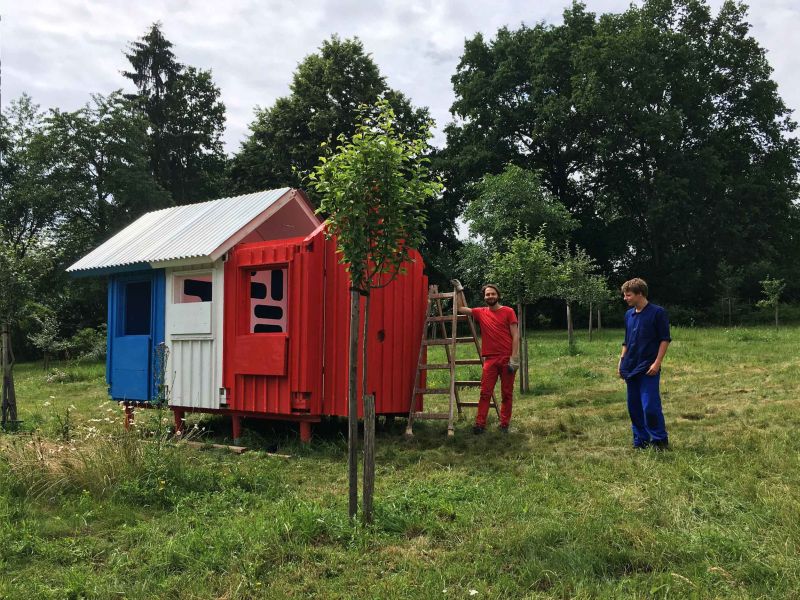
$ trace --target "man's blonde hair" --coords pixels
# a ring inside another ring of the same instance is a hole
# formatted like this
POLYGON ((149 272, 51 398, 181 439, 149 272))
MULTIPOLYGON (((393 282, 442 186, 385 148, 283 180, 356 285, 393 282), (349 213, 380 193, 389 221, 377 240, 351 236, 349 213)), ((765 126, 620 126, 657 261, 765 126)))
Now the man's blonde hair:
POLYGON ((630 292, 634 294, 640 294, 646 298, 647 298, 648 294, 648 285, 643 279, 639 278, 634 278, 629 280, 622 284, 621 289, 623 293, 630 292))

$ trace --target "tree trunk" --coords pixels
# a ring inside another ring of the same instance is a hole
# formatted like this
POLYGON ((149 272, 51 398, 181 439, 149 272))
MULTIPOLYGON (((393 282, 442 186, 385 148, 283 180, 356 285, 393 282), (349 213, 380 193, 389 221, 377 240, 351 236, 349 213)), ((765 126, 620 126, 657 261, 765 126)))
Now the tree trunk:
POLYGON ((593 318, 593 306, 591 302, 589 304, 589 317, 588 336, 588 340, 591 341, 592 340, 593 318))
POLYGON ((574 343, 574 333, 572 315, 572 310, 570 302, 566 302, 567 330, 568 328, 568 343, 571 348, 574 343))
POLYGON ((364 462, 363 469, 363 511, 362 516, 364 524, 369 524, 373 522, 373 505, 375 470, 375 395, 365 394, 363 397, 364 411, 364 437, 363 458, 364 462))
POLYGON ((376 399, 374 395, 370 395, 367 390, 368 360, 368 330, 371 295, 367 294, 365 300, 362 357, 362 396, 364 427, 363 465, 363 499, 362 506, 364 523, 371 523, 373 516, 372 512, 374 488, 375 458, 374 450, 375 446, 375 416, 376 409, 375 405, 376 399))
POLYGON ((358 438, 358 428, 357 375, 360 296, 357 290, 351 288, 351 301, 349 347, 348 401, 348 469, 349 491, 349 515, 351 519, 356 517, 358 507, 358 458, 357 454, 358 438))
POLYGON ((13 370, 14 358, 11 343, 10 328, 7 322, 2 325, 2 332, 0 336, 2 347, 0 354, 2 365, 2 418, 1 422, 4 429, 9 422, 12 428, 16 426, 17 420, 17 413, 15 389, 13 375, 13 370))
POLYGON ((599 333, 602 329, 601 313, 601 309, 598 305, 597 312, 597 330, 599 333))
POLYGON ((777 330, 779 326, 779 306, 777 302, 776 301, 775 308, 775 326, 777 330))

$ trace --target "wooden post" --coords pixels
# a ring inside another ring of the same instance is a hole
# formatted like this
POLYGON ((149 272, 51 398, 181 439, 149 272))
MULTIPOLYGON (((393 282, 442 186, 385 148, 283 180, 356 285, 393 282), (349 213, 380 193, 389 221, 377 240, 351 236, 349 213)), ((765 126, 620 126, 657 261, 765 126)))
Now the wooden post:
POLYGON ((2 352, 0 352, 2 359, 2 425, 4 429, 9 422, 12 428, 17 426, 17 413, 15 389, 13 375, 14 354, 11 345, 11 339, 8 322, 3 323, 1 339, 2 343, 2 352))
POLYGON ((566 303, 566 311, 568 334, 568 343, 571 348, 574 342, 574 336, 572 314, 571 304, 568 300, 566 303))
POLYGON ((518 327, 520 338, 520 358, 519 385, 520 394, 525 393, 525 380, 524 373, 527 368, 527 364, 525 360, 524 350, 523 345, 524 347, 524 305, 519 301, 517 305, 518 323, 518 327))
POLYGON ((593 306, 591 302, 589 304, 589 316, 588 337, 588 341, 592 340, 593 318, 593 306))
POLYGON ((358 508, 358 457, 357 453, 358 439, 358 427, 357 374, 360 295, 358 290, 351 288, 351 301, 349 343, 348 407, 348 470, 349 492, 349 515, 351 519, 355 518, 358 508))
POLYGON ((132 405, 125 403, 124 406, 124 427, 126 431, 129 431, 134 418, 134 410, 132 405))
POLYGON ((529 359, 527 335, 527 324, 526 307, 524 303, 521 306, 521 345, 520 352, 522 356, 521 367, 522 367, 520 375, 521 379, 521 388, 524 393, 530 393, 529 368, 529 359))
POLYGON ((375 395, 363 395, 364 417, 363 473, 363 523, 368 524, 373 523, 373 505, 375 470, 375 395))
POLYGON ((374 486, 374 453, 375 431, 375 395, 367 395, 368 377, 368 334, 370 299, 371 295, 367 294, 365 299, 362 358, 362 395, 364 439, 363 446, 363 488, 362 515, 364 524, 372 523, 372 501, 374 486))

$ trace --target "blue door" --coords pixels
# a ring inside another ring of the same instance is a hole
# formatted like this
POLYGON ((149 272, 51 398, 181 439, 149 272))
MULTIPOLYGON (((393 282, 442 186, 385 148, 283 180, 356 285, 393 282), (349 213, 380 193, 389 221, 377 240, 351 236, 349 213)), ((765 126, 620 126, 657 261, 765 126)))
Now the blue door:
POLYGON ((112 276, 109 285, 109 316, 107 374, 110 395, 117 401, 150 401, 155 397, 154 358, 157 345, 164 341, 164 321, 165 279, 163 269, 112 276))

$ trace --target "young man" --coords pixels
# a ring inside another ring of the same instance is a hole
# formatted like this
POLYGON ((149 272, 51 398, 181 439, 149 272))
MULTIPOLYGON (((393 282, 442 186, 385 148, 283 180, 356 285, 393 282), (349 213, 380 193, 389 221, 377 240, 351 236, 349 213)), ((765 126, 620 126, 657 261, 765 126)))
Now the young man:
POLYGON ((618 367, 619 376, 625 380, 627 385, 627 403, 632 426, 634 448, 642 449, 651 445, 657 449, 667 449, 669 444, 661 403, 659 388, 661 365, 671 340, 667 312, 663 308, 648 301, 648 286, 644 280, 635 278, 624 283, 621 288, 625 302, 631 307, 625 314, 625 335, 618 367))
MULTIPOLYGON (((501 380, 501 393, 502 401, 500 415, 500 431, 507 434, 512 412, 513 391, 515 374, 519 367, 519 335, 517 318, 513 309, 500 304, 500 291, 496 284, 485 284, 482 289, 482 293, 486 307, 470 308, 459 303, 458 313, 472 315, 481 327, 481 354, 484 359, 481 381, 480 399, 473 433, 480 434, 485 431, 491 396, 498 378, 501 380)), ((454 280, 457 291, 463 290, 460 283, 454 280)))

